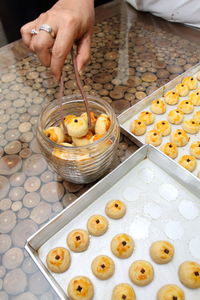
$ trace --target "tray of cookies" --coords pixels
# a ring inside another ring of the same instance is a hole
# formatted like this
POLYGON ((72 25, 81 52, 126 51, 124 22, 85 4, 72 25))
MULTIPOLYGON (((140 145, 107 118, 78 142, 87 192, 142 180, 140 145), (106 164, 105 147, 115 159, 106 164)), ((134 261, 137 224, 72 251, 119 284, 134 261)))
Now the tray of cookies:
POLYGON ((199 300, 200 292, 200 238, 197 228, 200 228, 200 186, 197 179, 193 175, 174 163, 171 159, 150 145, 144 145, 133 154, 119 166, 101 180, 27 240, 26 249, 55 290, 61 299, 83 300, 121 300, 125 299, 134 300, 144 300, 148 294, 148 300, 160 300, 171 299, 181 300, 186 299, 199 300))
POLYGON ((199 64, 177 77, 164 86, 160 88, 150 95, 121 114, 118 118, 123 133, 129 137, 133 141, 140 146, 144 144, 150 144, 156 147, 160 150, 196 176, 200 179, 200 64, 199 64))

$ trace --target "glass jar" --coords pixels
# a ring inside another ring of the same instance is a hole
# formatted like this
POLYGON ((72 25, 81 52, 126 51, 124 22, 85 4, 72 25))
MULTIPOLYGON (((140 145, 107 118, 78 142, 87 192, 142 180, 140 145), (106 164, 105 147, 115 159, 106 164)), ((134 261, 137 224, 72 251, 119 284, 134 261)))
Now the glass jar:
MULTIPOLYGON (((106 114, 109 116, 111 123, 110 128, 104 136, 98 140, 88 145, 76 147, 63 146, 56 143, 49 139, 43 132, 46 128, 59 125, 61 119, 60 108, 58 104, 58 100, 55 100, 45 106, 40 115, 38 120, 37 133, 37 139, 42 153, 51 167, 62 177, 66 180, 75 183, 89 183, 103 176, 111 166, 113 159, 116 154, 117 147, 119 142, 120 131, 118 122, 115 114, 110 105, 106 101, 92 96, 87 96, 90 110, 91 111, 98 115, 102 114, 106 114), (60 152, 59 157, 53 154, 60 152)), ((62 103, 63 115, 75 115, 79 116, 86 111, 85 108, 84 102, 79 95, 70 95, 63 98, 62 103)))

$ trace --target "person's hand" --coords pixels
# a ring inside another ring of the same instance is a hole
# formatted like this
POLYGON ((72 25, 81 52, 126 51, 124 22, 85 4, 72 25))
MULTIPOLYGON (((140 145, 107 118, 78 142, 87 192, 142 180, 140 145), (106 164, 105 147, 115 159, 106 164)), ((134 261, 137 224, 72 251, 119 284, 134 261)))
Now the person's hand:
POLYGON ((75 42, 77 45, 77 61, 78 71, 80 71, 90 58, 90 52, 92 29, 94 22, 94 0, 59 0, 51 9, 46 12, 41 14, 37 19, 24 25, 21 29, 21 33, 23 41, 32 51, 36 53, 42 64, 49 67, 57 80, 59 80, 65 60, 73 45, 75 42), (55 36, 55 40, 50 33, 39 29, 42 24, 48 24, 52 29, 55 36), (32 28, 39 32, 35 35, 31 34, 32 28))

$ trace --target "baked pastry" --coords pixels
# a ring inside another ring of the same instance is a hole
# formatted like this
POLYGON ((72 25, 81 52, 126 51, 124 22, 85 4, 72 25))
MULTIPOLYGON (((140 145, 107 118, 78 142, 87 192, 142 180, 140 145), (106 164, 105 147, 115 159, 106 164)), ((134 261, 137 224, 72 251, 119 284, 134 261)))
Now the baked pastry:
POLYGON ((179 99, 179 97, 178 93, 174 92, 176 91, 170 90, 172 91, 168 91, 164 96, 165 102, 170 105, 174 105, 178 103, 179 99))
POLYGON ((168 121, 164 120, 162 120, 160 121, 155 123, 154 129, 158 131, 163 135, 161 136, 166 136, 170 134, 171 130, 171 127, 168 121))
POLYGON ((181 101, 178 105, 178 109, 180 110, 185 114, 189 114, 193 112, 194 108, 192 102, 189 100, 185 100, 181 101))
MULTIPOLYGON (((52 152, 52 155, 56 157, 64 160, 68 160, 69 158, 69 151, 66 149, 54 148, 52 152)), ((61 143, 60 145, 67 147, 72 147, 72 144, 68 143, 61 143)))
POLYGON ((194 156, 188 155, 183 155, 179 160, 179 164, 191 172, 195 170, 193 169, 195 169, 197 164, 196 159, 194 156))
POLYGON ((190 151, 191 155, 193 155, 195 158, 200 159, 200 141, 195 141, 197 142, 192 143, 190 147, 190 151))
POLYGON ((89 236, 87 230, 77 229, 70 232, 67 237, 67 242, 69 249, 75 252, 80 252, 84 251, 88 248, 89 244, 89 236))
POLYGON ((193 115, 193 119, 194 119, 198 122, 200 123, 200 110, 198 111, 193 115))
POLYGON ((109 116, 105 114, 101 114, 97 119, 95 125, 95 134, 105 134, 108 130, 110 127, 111 122, 109 116))
POLYGON ((171 261, 173 257, 174 253, 174 248, 172 244, 170 242, 166 241, 157 241, 153 243, 150 248, 150 255, 154 262, 158 263, 159 264, 165 264, 171 261))
POLYGON ((162 142, 162 133, 161 135, 160 131, 156 130, 151 130, 149 131, 148 131, 145 138, 145 142, 148 144, 150 144, 154 146, 159 146, 162 142))
POLYGON ((189 288, 193 289, 200 288, 200 264, 197 263, 192 261, 184 261, 179 267, 178 273, 180 281, 182 282, 182 284, 189 288))
POLYGON ((133 252, 134 248, 134 242, 131 236, 123 233, 124 234, 118 234, 115 236, 113 238, 111 242, 111 249, 113 254, 119 258, 127 258, 131 256, 133 252))
POLYGON ((154 270, 152 266, 149 262, 142 260, 137 260, 132 263, 129 269, 129 276, 132 282, 137 285, 140 286, 145 286, 151 283, 154 277, 154 270))
POLYGON ((115 270, 115 265, 112 259, 109 257, 105 255, 99 255, 101 256, 97 256, 92 262, 92 264, 91 266, 93 274, 98 278, 102 280, 105 280, 111 277, 113 274, 115 270))
POLYGON ((140 120, 134 120, 131 122, 131 126, 130 129, 131 133, 135 134, 135 135, 139 136, 143 135, 146 131, 146 126, 144 122, 140 120))
POLYGON ((170 137, 170 141, 175 144, 179 147, 183 147, 184 146, 188 143, 189 139, 189 138, 186 132, 182 129, 176 129, 176 130, 172 132, 170 137))
POLYGON ((169 111, 168 115, 168 119, 170 123, 175 124, 177 125, 181 123, 184 117, 184 113, 180 110, 177 109, 169 111))
POLYGON ((67 290, 70 300, 92 300, 94 296, 94 290, 93 285, 89 278, 88 278, 84 276, 79 276, 72 278, 69 283, 67 290))
POLYGON ((51 140, 54 142, 60 144, 58 143, 63 143, 64 141, 65 136, 64 135, 64 130, 62 128, 58 127, 50 127, 44 130, 44 134, 51 140))
POLYGON ((72 137, 73 145, 76 146, 83 146, 87 145, 91 143, 91 139, 93 136, 93 135, 92 131, 89 130, 85 136, 81 137, 77 138, 79 137, 72 137))
POLYGON ((194 106, 199 106, 200 104, 200 91, 195 91, 197 92, 192 92, 189 96, 189 100, 191 101, 194 106))
POLYGON ((113 290, 112 295, 112 300, 136 300, 136 296, 134 290, 129 284, 125 283, 120 283, 122 284, 118 284, 113 290))
POLYGON ((187 77, 182 80, 182 83, 187 85, 190 90, 192 90, 196 89, 198 85, 197 80, 197 79, 191 76, 187 77))
POLYGON ((185 120, 182 125, 182 127, 186 132, 191 134, 195 134, 199 131, 200 127, 199 121, 198 123, 195 119, 187 119, 189 120, 185 120))
POLYGON ((96 236, 100 236, 104 234, 107 231, 108 227, 108 223, 107 219, 103 216, 99 215, 92 215, 88 220, 87 224, 87 228, 90 234, 96 236))
MULTIPOLYGON (((91 127, 90 130, 92 130, 93 134, 95 131, 95 125, 97 120, 97 116, 93 113, 95 112, 90 112, 91 127)), ((80 117, 81 117, 87 121, 88 123, 88 116, 86 112, 82 113, 80 117)))
POLYGON ((73 118, 69 118, 69 119, 66 123, 66 125, 68 133, 71 137, 75 137, 78 138, 82 137, 86 135, 88 131, 88 125, 87 121, 83 118, 79 117, 75 117, 73 118))
POLYGON ((62 273, 66 271, 69 267, 71 262, 71 257, 70 253, 67 248, 62 247, 58 247, 49 251, 46 260, 47 265, 50 270, 55 273, 62 273))
POLYGON ((178 84, 177 83, 175 90, 176 92, 179 96, 184 97, 188 95, 189 91, 189 89, 187 85, 182 83, 178 84))
POLYGON ((178 156, 178 150, 176 144, 170 142, 163 144, 161 147, 161 151, 171 158, 174 159, 178 156))
POLYGON ((151 111, 156 114, 164 114, 166 110, 166 106, 164 102, 165 101, 163 101, 160 99, 156 99, 152 101, 151 106, 151 111))
POLYGON ((125 215, 126 211, 126 207, 124 203, 122 201, 118 200, 112 200, 108 202, 105 208, 105 212, 107 216, 113 219, 119 219, 123 217, 125 215))
POLYGON ((144 111, 140 113, 138 119, 144 122, 146 126, 147 125, 150 125, 154 122, 155 118, 153 113, 149 111, 144 111))
POLYGON ((176 285, 172 284, 168 284, 170 285, 166 285, 160 288, 157 294, 157 300, 184 300, 185 298, 184 292, 181 288, 176 285))

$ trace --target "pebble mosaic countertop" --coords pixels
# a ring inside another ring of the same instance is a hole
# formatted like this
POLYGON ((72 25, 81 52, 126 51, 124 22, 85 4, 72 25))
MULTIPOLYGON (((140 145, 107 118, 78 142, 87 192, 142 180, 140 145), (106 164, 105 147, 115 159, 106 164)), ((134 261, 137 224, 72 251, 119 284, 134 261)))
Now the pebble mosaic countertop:
MULTIPOLYGON (((24 245, 28 237, 34 233, 49 220, 93 185, 77 185, 65 181, 52 171, 40 153, 35 136, 35 130, 37 119, 43 105, 57 97, 58 89, 48 69, 41 65, 33 54, 27 52, 20 40, 0 49, 0 212, 0 300, 51 300, 57 298, 50 286, 24 249, 24 245)), ((129 6, 119 1, 97 8, 97 23, 95 27, 92 48, 92 57, 82 76, 85 91, 91 95, 97 95, 112 105, 116 113, 119 114, 151 93, 156 89, 194 65, 199 62, 200 54, 200 46, 196 37, 196 30, 162 21, 147 14, 137 13, 129 6)), ((138 148, 122 135, 114 163, 113 168, 132 154, 138 148)), ((70 59, 68 57, 64 69, 65 95, 69 95, 78 92, 70 59)))

